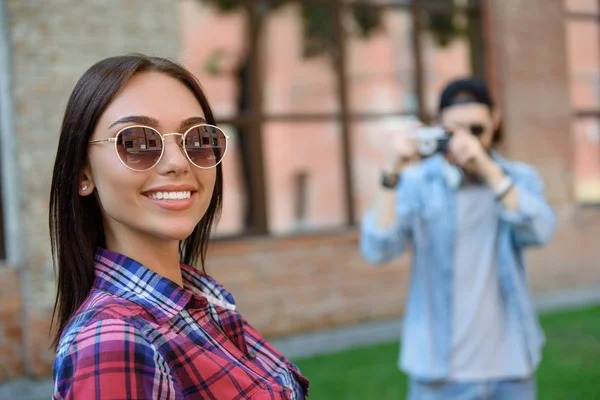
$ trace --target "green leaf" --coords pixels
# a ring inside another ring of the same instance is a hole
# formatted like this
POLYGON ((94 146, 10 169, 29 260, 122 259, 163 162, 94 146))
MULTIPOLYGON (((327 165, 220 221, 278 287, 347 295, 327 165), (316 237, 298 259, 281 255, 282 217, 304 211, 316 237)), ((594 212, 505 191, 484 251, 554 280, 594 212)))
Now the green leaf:
MULTIPOLYGON (((312 5, 292 0, 276 0, 265 2, 261 5, 269 13, 288 3, 300 4, 304 40, 303 55, 308 58, 326 54, 335 54, 336 45, 335 40, 333 18, 333 9, 326 5, 312 5)), ((456 23, 454 11, 450 13, 427 13, 425 26, 432 34, 438 44, 443 47, 447 46, 456 38, 465 34, 467 29, 456 23)), ((365 3, 350 6, 351 16, 358 29, 358 36, 366 40, 383 27, 382 18, 382 8, 365 3)), ((243 0, 195 0, 201 3, 212 5, 222 12, 234 12, 245 8, 243 0)), ((437 4, 446 3, 450 6, 454 4, 454 0, 422 0, 425 6, 428 2, 437 4)))
MULTIPOLYGON (((426 29, 430 31, 439 46, 444 47, 449 45, 453 40, 462 36, 466 33, 466 28, 457 23, 456 18, 457 12, 455 11, 442 13, 430 12, 426 13, 427 21, 425 25, 426 29)), ((427 6, 428 3, 437 5, 439 6, 446 5, 450 7, 454 5, 454 0, 422 0, 423 6, 427 6)))
POLYGON ((352 6, 352 14, 355 21, 359 29, 359 33, 360 37, 364 38, 368 38, 372 34, 379 28, 382 27, 381 15, 380 8, 370 6, 363 4, 352 6))
POLYGON ((332 22, 333 16, 330 8, 325 6, 302 5, 302 15, 304 35, 304 57, 314 57, 331 51, 335 41, 333 29, 334 25, 332 22))

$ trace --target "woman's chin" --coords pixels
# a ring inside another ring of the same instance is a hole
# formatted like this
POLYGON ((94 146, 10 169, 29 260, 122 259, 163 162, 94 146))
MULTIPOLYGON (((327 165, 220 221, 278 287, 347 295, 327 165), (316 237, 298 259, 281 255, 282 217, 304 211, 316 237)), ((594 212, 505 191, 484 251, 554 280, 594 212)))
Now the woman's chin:
POLYGON ((171 229, 163 230, 159 235, 164 238, 168 240, 172 240, 181 241, 186 239, 193 233, 194 227, 188 228, 190 227, 172 227, 171 229))

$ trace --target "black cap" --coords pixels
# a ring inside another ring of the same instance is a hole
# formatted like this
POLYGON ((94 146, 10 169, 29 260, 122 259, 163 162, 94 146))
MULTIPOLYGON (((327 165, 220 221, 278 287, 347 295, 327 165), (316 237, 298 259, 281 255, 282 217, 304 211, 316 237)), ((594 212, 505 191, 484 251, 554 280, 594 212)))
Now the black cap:
POLYGON ((446 108, 457 104, 474 103, 478 103, 486 105, 490 108, 494 108, 494 103, 485 84, 482 80, 475 78, 468 78, 453 81, 446 86, 440 97, 439 112, 441 112, 446 108))

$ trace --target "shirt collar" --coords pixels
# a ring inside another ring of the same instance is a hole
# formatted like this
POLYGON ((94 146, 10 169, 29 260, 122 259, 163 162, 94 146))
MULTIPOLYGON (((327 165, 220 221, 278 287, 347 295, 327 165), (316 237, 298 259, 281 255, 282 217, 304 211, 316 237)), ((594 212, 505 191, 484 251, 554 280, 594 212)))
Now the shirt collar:
MULTIPOLYGON (((152 314, 158 323, 163 323, 178 314, 188 303, 193 296, 192 292, 181 287, 174 282, 150 270, 141 264, 123 255, 99 248, 95 258, 95 287, 99 289, 128 300, 139 305, 152 314)), ((181 265, 188 270, 188 275, 193 274, 191 267, 181 265)))
POLYGON ((183 281, 186 289, 190 290, 196 294, 203 297, 210 303, 214 304, 232 311, 236 309, 236 305, 233 296, 222 286, 209 276, 200 273, 194 268, 181 263, 183 281))

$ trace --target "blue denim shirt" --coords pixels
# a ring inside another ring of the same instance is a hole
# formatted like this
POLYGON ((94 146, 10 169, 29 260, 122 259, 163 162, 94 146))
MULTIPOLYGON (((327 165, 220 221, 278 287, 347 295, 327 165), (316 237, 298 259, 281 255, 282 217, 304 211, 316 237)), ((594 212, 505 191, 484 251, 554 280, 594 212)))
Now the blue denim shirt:
MULTIPOLYGON (((395 226, 382 230, 376 227, 373 210, 368 211, 362 222, 360 246, 363 256, 372 263, 384 263, 402 254, 410 242, 413 249, 412 271, 403 329, 402 351, 398 366, 414 378, 425 380, 438 380, 447 378, 449 373, 452 337, 452 319, 453 255, 456 219, 456 188, 451 185, 444 172, 447 162, 440 156, 435 156, 405 171, 398 186, 396 207, 399 218, 395 226)), ((527 355, 533 370, 541 360, 541 349, 545 341, 532 301, 523 256, 523 249, 527 246, 535 246, 547 243, 554 234, 556 223, 555 213, 545 199, 543 182, 536 171, 526 164, 507 160, 495 152, 491 155, 507 175, 511 177, 519 194, 519 205, 517 211, 509 212, 498 202, 497 209, 499 223, 497 260, 498 274, 502 297, 509 318, 513 319, 525 344, 527 355)))

